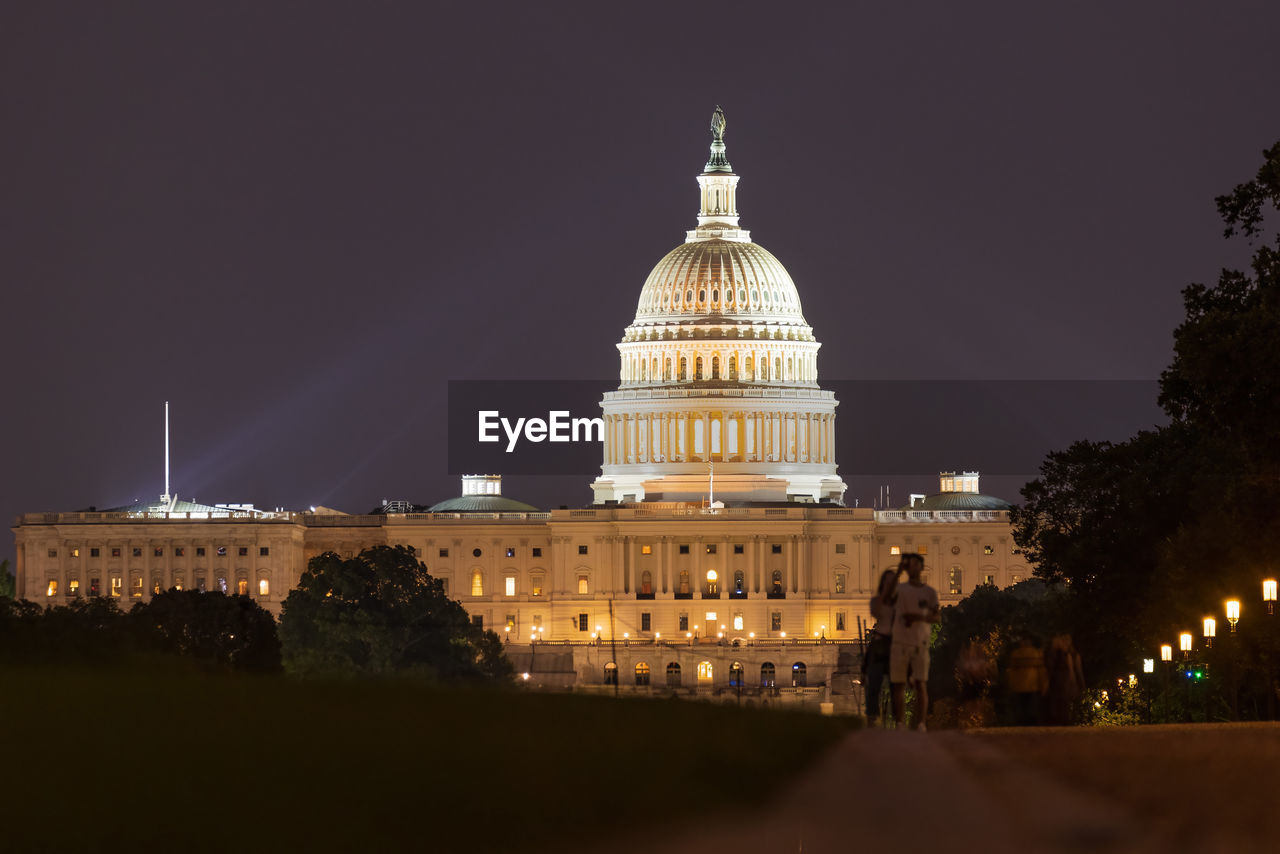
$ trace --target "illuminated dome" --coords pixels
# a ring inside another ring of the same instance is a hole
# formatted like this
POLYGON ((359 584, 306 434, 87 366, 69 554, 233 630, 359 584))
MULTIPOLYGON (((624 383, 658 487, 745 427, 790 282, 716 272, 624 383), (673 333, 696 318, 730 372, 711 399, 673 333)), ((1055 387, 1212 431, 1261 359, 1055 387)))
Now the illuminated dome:
POLYGON ((713 321, 719 323, 770 323, 803 328, 804 335, 812 337, 803 316, 799 296, 794 283, 784 267, 769 251, 754 243, 710 238, 691 240, 672 250, 656 265, 643 286, 633 327, 665 324, 713 321))
POLYGON ((635 317, 620 342, 620 386, 602 399, 605 428, 602 474, 592 485, 596 502, 693 501, 717 499, 730 503, 841 502, 845 489, 834 460, 835 395, 817 386, 817 358, 820 347, 804 317, 797 288, 782 264, 740 227, 736 195, 738 180, 725 154, 723 113, 718 107, 712 119, 711 156, 697 179, 701 202, 696 227, 652 269, 642 288, 635 317))

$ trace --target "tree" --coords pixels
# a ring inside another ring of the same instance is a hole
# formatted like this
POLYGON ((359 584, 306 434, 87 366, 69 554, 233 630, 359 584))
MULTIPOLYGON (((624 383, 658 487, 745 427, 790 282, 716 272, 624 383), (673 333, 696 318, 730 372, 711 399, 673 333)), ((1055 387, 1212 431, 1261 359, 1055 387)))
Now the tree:
POLYGON ((7 598, 11 599, 15 598, 16 584, 16 579, 14 575, 9 572, 9 561, 6 559, 0 562, 0 598, 7 598))
POLYGON ((509 678, 512 669, 502 654, 502 643, 494 633, 475 627, 464 608, 445 594, 441 581, 431 576, 409 547, 377 546, 346 560, 331 552, 312 558, 299 584, 284 601, 280 626, 286 670, 300 675, 377 675, 414 674, 442 680, 489 680, 509 678))
MULTIPOLYGON (((1024 504, 1012 513, 1016 539, 1037 566, 1037 576, 1066 583, 1090 622, 1088 634, 1077 632, 1087 671, 1100 682, 1134 665, 1140 647, 1148 658, 1158 640, 1173 641, 1176 631, 1197 628, 1204 613, 1219 613, 1223 598, 1256 594, 1259 578, 1276 570, 1266 559, 1273 552, 1274 522, 1280 515, 1280 445, 1274 440, 1280 414, 1280 247, 1263 242, 1254 252, 1248 271, 1223 270, 1216 285, 1193 284, 1183 291, 1186 316, 1174 333, 1174 359, 1161 377, 1159 401, 1171 424, 1117 444, 1081 442, 1046 457, 1039 476, 1023 490, 1024 504)), ((1252 241, 1266 236, 1268 215, 1280 210, 1280 145, 1264 151, 1264 161, 1255 178, 1216 200, 1228 238, 1240 233, 1252 241)))
POLYGON ((220 592, 209 592, 169 590, 156 595, 149 602, 136 605, 128 614, 142 648, 182 656, 202 664, 241 670, 271 672, 281 669, 280 645, 273 616, 247 596, 229 596, 220 592))

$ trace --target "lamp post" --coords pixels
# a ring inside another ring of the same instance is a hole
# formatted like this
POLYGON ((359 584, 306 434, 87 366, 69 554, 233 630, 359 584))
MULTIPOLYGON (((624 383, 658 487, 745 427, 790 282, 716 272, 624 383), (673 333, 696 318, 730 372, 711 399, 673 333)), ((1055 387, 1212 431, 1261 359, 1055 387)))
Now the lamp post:
POLYGON ((1163 644, 1160 648, 1160 655, 1161 661, 1167 663, 1172 661, 1172 646, 1168 644, 1163 644))
MULTIPOLYGON (((1267 700, 1268 719, 1275 720, 1275 697, 1273 672, 1270 661, 1270 643, 1264 646, 1264 661, 1267 671, 1267 681, 1268 687, 1267 700)), ((1274 617, 1277 595, 1277 581, 1274 577, 1262 580, 1262 597, 1267 607, 1267 614, 1274 617)))
POLYGON ((1203 635, 1205 639, 1207 648, 1212 648, 1212 644, 1213 640, 1216 635, 1216 620, 1212 617, 1206 616, 1203 620, 1203 635))
POLYGON ((1274 615, 1274 608, 1277 597, 1277 580, 1273 578, 1262 580, 1262 593, 1263 599, 1267 606, 1268 615, 1274 615))
POLYGON ((1184 661, 1188 660, 1192 649, 1193 637, 1190 632, 1182 632, 1179 636, 1179 646, 1182 653, 1184 661))
POLYGON ((1226 615, 1230 625, 1231 634, 1236 632, 1236 625, 1240 618, 1240 601, 1232 599, 1225 602, 1226 615))

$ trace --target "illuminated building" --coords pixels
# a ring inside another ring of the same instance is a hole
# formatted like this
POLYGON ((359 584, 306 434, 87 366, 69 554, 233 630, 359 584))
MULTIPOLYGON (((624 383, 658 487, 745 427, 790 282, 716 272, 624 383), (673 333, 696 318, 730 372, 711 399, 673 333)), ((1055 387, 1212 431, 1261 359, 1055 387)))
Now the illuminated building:
POLYGON ((543 512, 502 495, 496 476, 464 477, 463 495, 425 508, 394 501, 364 516, 325 510, 263 512, 244 505, 195 505, 166 495, 162 501, 101 512, 24 514, 16 524, 18 595, 55 604, 83 594, 141 601, 170 586, 244 593, 276 613, 312 557, 330 550, 347 557, 374 545, 411 545, 477 622, 507 638, 515 666, 536 684, 590 686, 612 681, 627 691, 743 692, 750 699, 789 701, 829 698, 838 705, 852 705, 857 643, 879 574, 905 552, 919 552, 944 603, 956 601, 982 583, 1006 586, 1029 576, 1029 567, 1013 545, 1005 502, 979 494, 977 473, 943 473, 939 492, 896 511, 844 507, 833 447, 835 398, 817 385, 817 341, 801 313, 798 291, 781 264, 738 227, 736 176, 728 167, 721 123, 700 181, 702 206, 696 229, 653 269, 621 344, 621 384, 602 401, 606 423, 602 472, 593 484, 595 506, 543 512))

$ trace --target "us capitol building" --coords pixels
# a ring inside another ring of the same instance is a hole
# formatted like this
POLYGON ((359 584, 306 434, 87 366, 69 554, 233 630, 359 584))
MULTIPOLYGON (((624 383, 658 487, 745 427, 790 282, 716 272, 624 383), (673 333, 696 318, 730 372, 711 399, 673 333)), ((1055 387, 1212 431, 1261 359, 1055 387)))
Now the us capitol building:
POLYGON ((834 444, 837 400, 818 384, 818 342, 803 313, 797 288, 781 263, 739 226, 736 176, 726 156, 723 112, 713 116, 710 158, 698 178, 700 205, 696 228, 656 265, 642 287, 635 317, 620 340, 620 386, 603 397, 603 462, 591 508, 543 511, 502 495, 498 475, 465 477, 461 496, 426 507, 394 501, 365 516, 327 510, 265 512, 248 505, 204 505, 164 495, 160 500, 101 512, 24 514, 15 523, 18 596, 55 605, 83 595, 142 601, 169 587, 217 590, 253 597, 274 614, 313 556, 332 551, 348 557, 374 545, 409 545, 478 623, 504 637, 517 673, 534 685, 746 697, 754 701, 855 703, 858 643, 879 574, 907 550, 924 554, 927 578, 945 603, 957 601, 980 584, 1010 585, 1031 575, 1012 538, 1006 501, 979 493, 976 472, 942 473, 938 492, 894 511, 844 507, 834 444))

